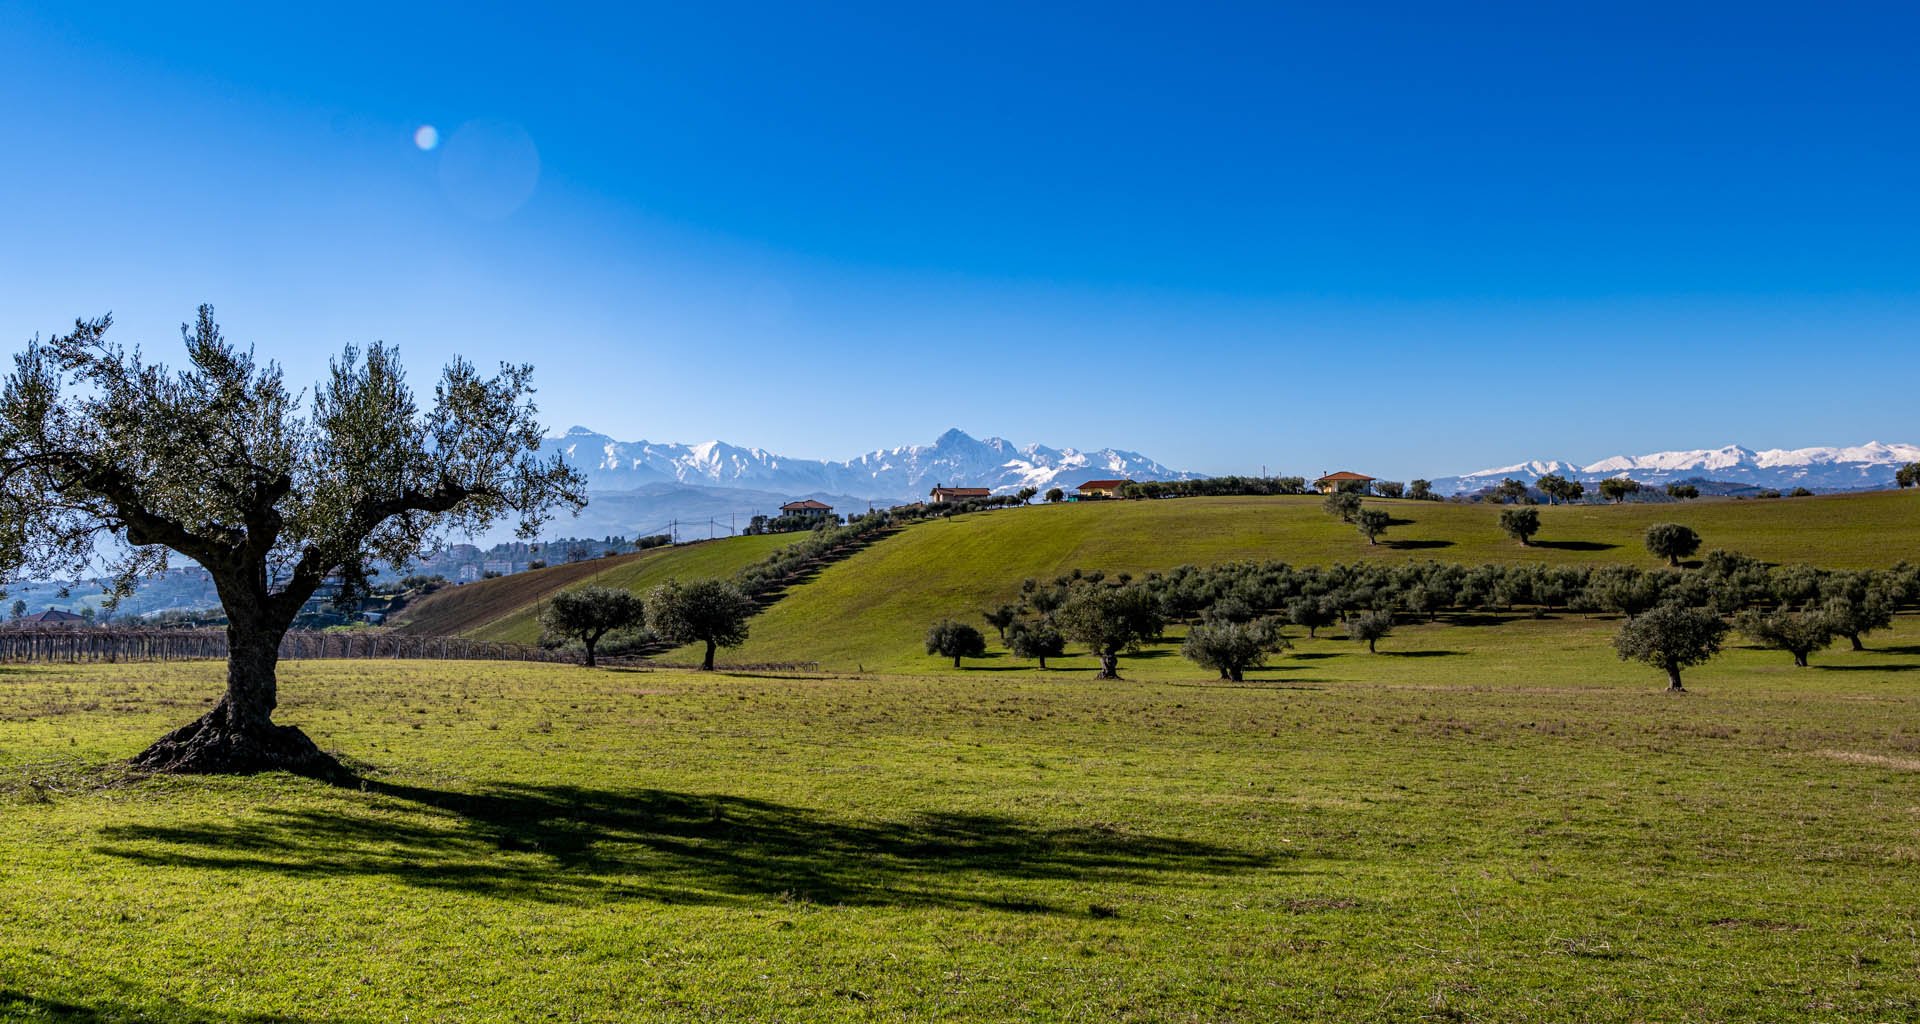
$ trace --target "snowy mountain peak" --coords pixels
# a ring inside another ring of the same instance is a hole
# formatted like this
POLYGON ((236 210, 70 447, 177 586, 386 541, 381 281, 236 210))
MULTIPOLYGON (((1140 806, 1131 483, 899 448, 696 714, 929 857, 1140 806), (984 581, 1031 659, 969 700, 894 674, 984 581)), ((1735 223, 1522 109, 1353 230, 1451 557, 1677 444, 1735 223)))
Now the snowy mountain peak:
POLYGON ((1667 451, 1636 455, 1617 455, 1582 466, 1558 460, 1537 460, 1434 480, 1433 488, 1441 493, 1467 493, 1512 477, 1529 483, 1550 472, 1587 482, 1622 475, 1655 485, 1696 478, 1775 489, 1804 487, 1815 490, 1859 490, 1894 486, 1894 475, 1900 466, 1920 460, 1920 445, 1886 444, 1877 441, 1858 446, 1755 450, 1735 444, 1718 448, 1667 451))
POLYGON ((935 483, 986 487, 1003 494, 1024 487, 1076 486, 1088 473, 1144 480, 1187 479, 1195 475, 1176 471, 1138 453, 1108 448, 1091 452, 1034 445, 1021 447, 996 436, 982 441, 955 427, 943 432, 930 444, 880 449, 842 462, 786 458, 758 448, 744 448, 716 440, 691 445, 617 441, 581 426, 546 440, 544 446, 587 474, 591 491, 631 490, 658 482, 757 489, 798 494, 831 493, 870 499, 900 499, 920 496, 935 483))

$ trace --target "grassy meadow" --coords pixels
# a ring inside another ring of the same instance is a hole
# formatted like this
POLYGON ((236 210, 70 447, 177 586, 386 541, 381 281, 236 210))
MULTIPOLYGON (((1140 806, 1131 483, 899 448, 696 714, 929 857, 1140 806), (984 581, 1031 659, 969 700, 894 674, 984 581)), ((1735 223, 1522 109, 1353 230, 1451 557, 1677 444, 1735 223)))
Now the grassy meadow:
POLYGON ((1908 619, 1867 653, 1827 652, 1801 671, 1777 653, 1739 649, 1689 677, 1692 697, 1664 696, 1656 672, 1614 661, 1598 624, 1575 618, 1403 629, 1380 656, 1338 639, 1311 640, 1240 686, 1186 677, 1097 683, 1087 671, 751 676, 488 663, 303 662, 285 667, 283 716, 358 763, 367 783, 346 789, 289 777, 129 779, 111 766, 218 693, 219 665, 12 667, 0 673, 0 1019, 56 1021, 901 1020, 1262 1021, 1284 1020, 1887 1021, 1920 1016, 1920 627, 1908 619))
MULTIPOLYGON (((1888 1021, 1920 1019, 1920 615, 1796 670, 1787 655, 1733 643, 1670 697, 1661 673, 1613 656, 1611 616, 1462 614, 1396 629, 1373 656, 1332 627, 1232 685, 1178 657, 1177 635, 1121 662, 1123 681, 1098 682, 1084 654, 1041 671, 999 649, 956 672, 918 646, 927 621, 1013 597, 1021 578, 1081 567, 1130 572, 1243 558, 1652 561, 1638 545, 1648 521, 1689 522, 1715 547, 1836 567, 1884 565, 1909 556, 1920 505, 1903 494, 1785 501, 1543 509, 1545 546, 1524 549, 1500 536, 1486 507, 1395 503, 1397 547, 1373 548, 1306 499, 1193 499, 1025 509, 915 525, 823 570, 756 619, 736 662, 819 660, 819 672, 746 674, 481 662, 302 661, 283 664, 281 716, 351 762, 364 781, 344 788, 292 777, 142 778, 117 765, 218 697, 224 668, 214 663, 0 667, 0 1020, 60 1022, 875 1021, 1888 1021)), ((791 538, 728 540, 466 586, 421 603, 420 616, 500 639, 527 639, 537 595, 589 579, 642 589, 669 576, 727 575, 791 538)))

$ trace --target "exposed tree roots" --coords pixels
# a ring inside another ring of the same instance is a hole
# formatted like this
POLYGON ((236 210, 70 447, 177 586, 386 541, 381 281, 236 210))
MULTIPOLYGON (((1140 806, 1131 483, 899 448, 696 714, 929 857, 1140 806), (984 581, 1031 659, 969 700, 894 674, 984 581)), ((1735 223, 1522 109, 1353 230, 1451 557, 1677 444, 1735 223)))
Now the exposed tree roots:
POLYGON ((140 771, 173 774, 252 774, 278 770, 330 781, 342 781, 351 777, 351 772, 332 756, 320 750, 298 727, 267 724, 248 728, 233 727, 224 702, 198 720, 169 733, 131 761, 131 766, 140 771))

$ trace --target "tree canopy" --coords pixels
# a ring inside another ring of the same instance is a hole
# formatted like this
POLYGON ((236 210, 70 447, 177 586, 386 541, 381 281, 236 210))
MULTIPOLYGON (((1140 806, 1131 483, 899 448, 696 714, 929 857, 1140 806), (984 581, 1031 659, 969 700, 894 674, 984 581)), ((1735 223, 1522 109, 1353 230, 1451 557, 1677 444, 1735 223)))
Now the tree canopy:
POLYGON ((1698 551, 1703 539, 1691 528, 1681 524, 1669 523, 1659 523, 1648 527, 1644 535, 1644 543, 1650 554, 1667 559, 1670 566, 1678 566, 1680 559, 1689 557, 1698 551))
POLYGON ((1532 537, 1539 532, 1541 522, 1538 510, 1530 506, 1504 509, 1499 518, 1500 528, 1510 536, 1520 541, 1523 546, 1530 544, 1532 537))
POLYGON ((556 593, 541 612, 540 620, 547 639, 578 641, 584 647, 584 664, 590 668, 596 665, 596 649, 600 641, 611 632, 633 628, 644 623, 644 604, 638 596, 624 589, 599 586, 586 586, 556 593))
POLYGON ((961 667, 961 658, 966 657, 981 657, 988 653, 985 638, 977 628, 969 624, 950 619, 943 619, 931 626, 925 638, 926 653, 951 658, 956 669, 961 667))
POLYGON ((670 579, 649 592, 646 602, 648 626, 657 636, 675 643, 704 643, 704 653, 701 669, 712 671, 717 647, 737 647, 748 639, 747 621, 756 609, 752 601, 737 585, 720 579, 699 579, 686 584, 670 579))
POLYGON ((1728 626, 1718 615, 1707 609, 1666 604, 1626 621, 1613 641, 1621 660, 1636 660, 1664 670, 1669 675, 1669 692, 1682 692, 1681 669, 1706 662, 1719 653, 1728 626))

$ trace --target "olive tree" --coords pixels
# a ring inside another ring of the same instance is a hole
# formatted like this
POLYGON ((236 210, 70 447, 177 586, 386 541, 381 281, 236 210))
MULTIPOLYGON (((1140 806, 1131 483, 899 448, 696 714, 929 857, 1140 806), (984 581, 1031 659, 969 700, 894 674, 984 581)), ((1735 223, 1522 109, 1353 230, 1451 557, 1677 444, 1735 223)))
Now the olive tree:
POLYGON ((1540 530, 1540 517, 1537 509, 1530 507, 1518 507, 1503 510, 1499 518, 1499 525, 1502 530, 1525 546, 1530 545, 1530 539, 1540 530))
POLYGON ((1585 493, 1585 486, 1577 481, 1571 480, 1558 474, 1548 474, 1536 480, 1535 487, 1548 498, 1550 503, 1571 503, 1579 500, 1585 493))
POLYGON ((1669 483, 1665 488, 1665 492, 1668 496, 1681 501, 1696 499, 1701 494, 1697 485, 1681 483, 1669 483))
POLYGON ((951 619, 943 619, 933 625, 925 636, 925 649, 927 654, 952 658, 954 668, 960 668, 962 657, 983 657, 987 652, 985 639, 979 630, 971 625, 951 619))
POLYGON ((1435 497, 1431 489, 1431 482, 1425 479, 1414 479, 1410 484, 1406 496, 1413 500, 1429 500, 1435 497))
POLYGON ((1896 471, 1895 478, 1897 486, 1902 489, 1920 485, 1920 462, 1906 463, 1896 471))
POLYGON ((429 409, 420 409, 392 347, 346 348, 308 400, 288 390, 279 367, 225 341, 208 306, 201 306, 195 323, 181 328, 189 364, 176 372, 108 339, 111 317, 78 321, 71 333, 26 345, 0 393, 0 581, 107 573, 110 601, 126 596, 140 578, 165 569, 174 555, 191 559, 210 575, 228 620, 226 692, 212 711, 163 737, 133 761, 150 771, 239 773, 281 769, 331 777, 345 771, 297 728, 275 723, 279 645, 302 606, 330 579, 356 591, 377 564, 400 570, 452 532, 472 533, 517 517, 520 536, 531 538, 555 507, 584 505, 583 479, 555 457, 542 460, 529 366, 504 366, 490 378, 459 358, 444 368, 429 409))
POLYGON ((1796 667, 1807 667, 1811 653, 1831 646, 1835 633, 1832 622, 1824 609, 1793 610, 1784 608, 1766 612, 1750 610, 1741 614, 1737 621, 1739 630, 1763 647, 1785 651, 1792 656, 1796 667))
POLYGON ((1681 669, 1706 662, 1719 653, 1728 624, 1708 609, 1669 604, 1659 606, 1626 621, 1613 640, 1615 648, 1621 660, 1636 660, 1664 670, 1669 678, 1668 692, 1683 692, 1681 669))
POLYGON ((1099 679, 1118 679, 1117 664, 1118 655, 1135 650, 1158 637, 1165 625, 1158 603, 1149 592, 1138 586, 1112 587, 1095 584, 1079 586, 1058 612, 1058 621, 1065 636, 1088 646, 1100 659, 1099 679))
POLYGON ((1644 535, 1645 548, 1654 556, 1667 558, 1669 566, 1678 566, 1681 558, 1689 557, 1698 551, 1702 542, 1701 537, 1691 528, 1680 524, 1660 523, 1648 527, 1644 535))
POLYGON ((1053 487, 1046 491, 1044 497, 1045 501, 1049 503, 1058 503, 1064 500, 1065 496, 1064 490, 1058 487, 1053 487))
POLYGON ((1366 643, 1369 653, 1377 653, 1376 647, 1377 641, 1390 635, 1394 622, 1391 611, 1378 610, 1360 613, 1348 621, 1347 628, 1349 639, 1366 643))
POLYGON ((1182 655, 1203 667, 1218 670, 1221 681, 1243 681, 1246 669, 1264 666, 1267 654, 1285 649, 1290 645, 1272 620, 1262 619, 1243 623, 1214 621, 1192 628, 1182 646, 1182 655))
POLYGON ((639 626, 644 622, 645 612, 643 603, 639 597, 623 589, 600 586, 586 586, 556 593, 542 610, 540 618, 546 639, 579 641, 584 649, 584 664, 588 667, 596 666, 596 646, 609 633, 639 626))
POLYGON ((1322 508, 1327 514, 1345 522, 1352 522, 1361 509, 1362 499, 1360 493, 1344 490, 1337 490, 1328 494, 1322 502, 1322 508))
POLYGON ((1000 639, 1004 641, 1007 637, 1008 627, 1014 623, 1018 616, 1018 611, 1014 606, 1003 604, 982 614, 987 623, 995 628, 1000 639))
POLYGON ((1007 645, 1016 657, 1036 659, 1041 670, 1047 669, 1046 658, 1062 656, 1065 649, 1065 638, 1055 626, 1046 621, 1032 622, 1021 621, 1013 624, 1007 633, 1007 645))
POLYGON ((1601 495, 1609 501, 1616 504, 1622 503, 1629 497, 1641 491, 1644 486, 1639 482, 1627 477, 1613 477, 1601 481, 1598 486, 1601 495))
POLYGON ((1353 522, 1358 532, 1366 538, 1369 545, 1377 544, 1377 538, 1385 533, 1391 523, 1391 516, 1387 511, 1379 509, 1362 509, 1355 514, 1353 522))
POLYGON ((1525 503, 1529 495, 1528 485, 1523 481, 1510 477, 1504 479, 1493 490, 1493 495, 1500 503, 1507 504, 1525 503))
POLYGON ((1317 629, 1332 625, 1339 617, 1332 603, 1324 598, 1308 596, 1302 596, 1289 601, 1286 607, 1287 618, 1291 623, 1307 628, 1310 638, 1317 638, 1317 629))
POLYGON ((717 649, 737 647, 748 639, 748 621, 755 609, 753 601, 735 584, 721 579, 700 579, 686 584, 670 579, 649 592, 645 602, 649 629, 660 638, 677 644, 696 643, 705 644, 701 670, 712 671, 717 649))

